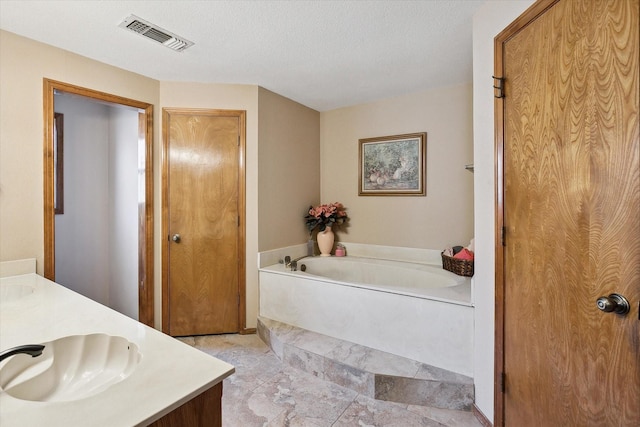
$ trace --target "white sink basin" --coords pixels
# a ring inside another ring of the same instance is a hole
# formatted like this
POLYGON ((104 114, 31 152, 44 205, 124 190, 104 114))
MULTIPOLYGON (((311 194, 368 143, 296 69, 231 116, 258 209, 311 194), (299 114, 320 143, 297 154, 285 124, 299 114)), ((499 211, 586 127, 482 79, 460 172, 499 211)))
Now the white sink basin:
POLYGON ((105 390, 128 377, 136 368, 141 358, 137 346, 122 337, 102 334, 68 336, 43 344, 45 348, 41 356, 35 357, 25 354, 18 354, 6 360, 0 368, 0 388, 15 398, 32 401, 72 401, 92 396, 105 390))

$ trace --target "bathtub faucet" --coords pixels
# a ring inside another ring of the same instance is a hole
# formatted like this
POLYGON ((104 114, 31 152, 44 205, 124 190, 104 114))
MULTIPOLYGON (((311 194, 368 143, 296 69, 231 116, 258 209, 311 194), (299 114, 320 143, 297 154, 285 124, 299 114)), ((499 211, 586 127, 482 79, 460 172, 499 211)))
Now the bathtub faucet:
POLYGON ((17 347, 11 348, 1 352, 0 355, 0 361, 17 354, 28 354, 34 357, 40 356, 45 347, 42 345, 23 345, 17 347))
POLYGON ((290 256, 285 256, 283 261, 281 262, 285 264, 285 268, 289 268, 292 271, 297 271, 297 267, 298 261, 302 259, 311 256, 309 255, 305 255, 303 256, 302 256, 292 260, 290 256))

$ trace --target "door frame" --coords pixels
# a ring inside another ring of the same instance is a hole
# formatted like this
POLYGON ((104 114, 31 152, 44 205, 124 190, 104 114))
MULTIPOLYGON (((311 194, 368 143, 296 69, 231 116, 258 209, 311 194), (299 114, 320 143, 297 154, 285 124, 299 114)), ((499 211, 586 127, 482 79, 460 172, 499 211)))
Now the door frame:
MULTIPOLYGON (((504 225, 504 98, 496 95, 494 102, 495 165, 495 206, 496 210, 495 217, 495 337, 494 368, 494 426, 504 426, 504 361, 504 299, 505 293, 503 229, 504 225)), ((500 78, 504 77, 504 44, 520 31, 561 0, 538 0, 494 38, 494 76, 500 78)), ((503 93, 504 96, 510 96, 503 93)))
POLYGON ((154 191, 153 174, 153 104, 134 100, 66 83, 43 78, 43 104, 44 122, 43 163, 44 221, 44 277, 55 282, 55 217, 54 206, 55 190, 54 139, 53 135, 54 123, 54 93, 59 92, 73 94, 104 103, 136 108, 145 112, 138 114, 139 120, 138 129, 139 137, 145 139, 145 202, 138 206, 139 241, 138 256, 138 320, 152 328, 154 324, 154 267, 153 248, 154 238, 153 225, 154 221, 153 202, 154 191))
POLYGON ((169 334, 169 244, 170 240, 169 219, 169 131, 169 117, 170 113, 179 114, 202 114, 224 116, 236 116, 239 121, 238 164, 238 261, 238 316, 239 334, 255 333, 255 329, 247 329, 246 324, 246 194, 246 110, 238 110, 179 108, 168 108, 162 108, 162 149, 161 153, 162 161, 162 253, 162 332, 169 334))

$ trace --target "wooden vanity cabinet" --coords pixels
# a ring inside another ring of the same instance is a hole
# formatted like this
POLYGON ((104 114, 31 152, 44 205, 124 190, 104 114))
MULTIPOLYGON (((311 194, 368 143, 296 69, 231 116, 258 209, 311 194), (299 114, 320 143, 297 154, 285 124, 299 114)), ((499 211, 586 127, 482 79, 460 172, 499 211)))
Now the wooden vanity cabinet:
POLYGON ((197 396, 151 424, 150 427, 222 427, 222 412, 221 403, 223 383, 221 382, 197 396))

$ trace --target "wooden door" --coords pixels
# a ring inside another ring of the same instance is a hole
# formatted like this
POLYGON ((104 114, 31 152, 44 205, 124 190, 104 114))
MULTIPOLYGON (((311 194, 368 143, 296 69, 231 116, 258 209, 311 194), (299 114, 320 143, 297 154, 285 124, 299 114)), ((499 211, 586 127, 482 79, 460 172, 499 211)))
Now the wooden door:
POLYGON ((564 0, 539 2, 496 38, 496 71, 505 77, 505 97, 496 103, 505 117, 498 116, 498 148, 499 186, 498 227, 504 226, 504 246, 498 247, 497 258, 503 263, 497 275, 497 381, 504 380, 504 393, 496 394, 496 423, 511 426, 640 426, 640 151, 639 130, 639 0, 564 0), (595 300, 614 293, 627 297, 631 311, 625 315, 600 311, 595 300))
POLYGON ((242 147, 244 143, 244 111, 164 109, 163 122, 165 145, 165 216, 166 231, 165 270, 166 287, 163 297, 163 330, 174 336, 239 332, 240 328, 240 290, 244 268, 244 246, 241 228, 243 197, 242 147))

